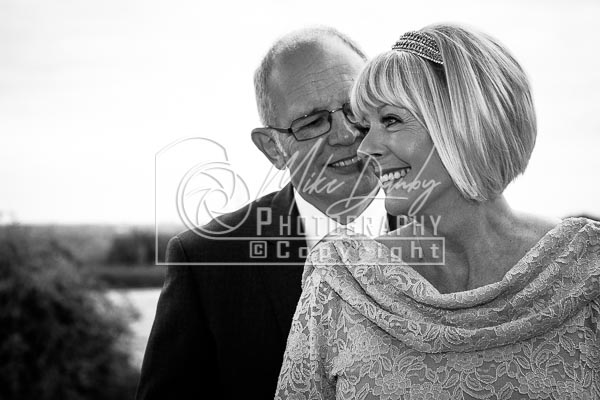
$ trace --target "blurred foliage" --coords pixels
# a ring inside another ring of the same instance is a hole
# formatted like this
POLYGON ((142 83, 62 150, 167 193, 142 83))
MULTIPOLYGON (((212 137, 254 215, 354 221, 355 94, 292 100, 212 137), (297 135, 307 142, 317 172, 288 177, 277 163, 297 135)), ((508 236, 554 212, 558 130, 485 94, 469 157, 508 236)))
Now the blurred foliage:
MULTIPOLYGON (((103 225, 20 225, 20 229, 25 232, 34 241, 41 244, 52 244, 65 251, 69 252, 82 266, 98 265, 104 263, 108 252, 111 246, 114 236, 118 234, 122 228, 117 226, 103 225)), ((0 226, 0 231, 11 227, 9 226, 0 226)))
POLYGON ((104 284, 113 289, 155 288, 161 288, 164 282, 166 272, 166 268, 162 267, 142 268, 133 268, 128 265, 121 266, 117 265, 112 266, 94 267, 93 272, 94 276, 104 284))
MULTIPOLYGON (((155 264, 155 246, 157 245, 159 263, 165 261, 165 253, 168 240, 178 232, 178 227, 162 228, 165 232, 161 232, 156 239, 154 228, 149 226, 83 225, 20 225, 22 230, 26 232, 33 240, 39 243, 54 243, 63 251, 70 253, 77 262, 84 267, 93 267, 101 265, 137 265, 151 266, 155 264)), ((10 227, 0 225, 0 232, 10 227)))
POLYGON ((117 307, 102 295, 102 289, 76 265, 70 250, 65 249, 54 240, 40 241, 29 230, 16 226, 0 229, 0 399, 38 400, 105 399, 117 400, 133 398, 139 373, 130 363, 128 351, 125 347, 129 333, 127 319, 132 317, 131 312, 117 307))
POLYGON ((166 246, 171 235, 159 235, 156 243, 156 237, 154 232, 145 230, 135 229, 125 233, 118 234, 113 237, 112 244, 107 253, 106 263, 114 265, 115 264, 121 265, 125 264, 130 265, 155 265, 155 247, 157 248, 159 261, 164 261, 164 257, 166 250, 166 246))

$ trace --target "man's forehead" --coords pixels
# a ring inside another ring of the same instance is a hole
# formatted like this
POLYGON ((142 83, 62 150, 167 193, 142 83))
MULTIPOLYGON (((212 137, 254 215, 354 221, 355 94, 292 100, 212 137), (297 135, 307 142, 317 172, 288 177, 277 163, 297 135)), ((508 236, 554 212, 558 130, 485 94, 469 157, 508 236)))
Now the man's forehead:
MULTIPOLYGON (((306 68, 299 67, 294 71, 285 71, 279 75, 273 93, 276 101, 274 105, 276 113, 298 116, 306 115, 318 110, 334 108, 348 101, 351 88, 358 75, 361 64, 356 62, 352 64, 343 60, 337 60, 337 62, 320 63, 314 63, 306 68)), ((278 115, 282 118, 286 118, 286 115, 278 115)))
POLYGON ((323 110, 328 110, 336 108, 349 101, 349 92, 355 79, 350 78, 345 80, 331 83, 316 90, 300 90, 285 94, 288 112, 293 115, 300 116, 310 114, 316 111, 323 110))

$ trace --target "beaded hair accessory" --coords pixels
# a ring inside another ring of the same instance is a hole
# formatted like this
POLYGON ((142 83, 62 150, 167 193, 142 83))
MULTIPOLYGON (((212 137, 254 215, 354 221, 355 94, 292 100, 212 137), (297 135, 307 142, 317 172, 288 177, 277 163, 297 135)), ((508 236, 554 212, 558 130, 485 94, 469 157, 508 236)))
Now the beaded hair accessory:
POLYGON ((439 49, 434 39, 426 33, 413 31, 403 34, 396 43, 392 46, 392 50, 401 51, 405 51, 416 55, 438 64, 443 65, 443 60, 439 49))

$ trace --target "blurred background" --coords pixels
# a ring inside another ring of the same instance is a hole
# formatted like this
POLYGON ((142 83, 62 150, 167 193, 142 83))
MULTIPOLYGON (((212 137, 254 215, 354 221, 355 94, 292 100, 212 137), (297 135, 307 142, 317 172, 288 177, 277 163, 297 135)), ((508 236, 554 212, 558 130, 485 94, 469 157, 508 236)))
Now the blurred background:
POLYGON ((161 266, 167 238, 185 228, 177 211, 175 192, 184 172, 201 162, 226 159, 244 182, 248 195, 227 206, 230 210, 279 187, 277 180, 263 185, 271 167, 251 142, 249 133, 258 123, 251 74, 274 39, 291 30, 317 24, 330 25, 352 36, 372 56, 388 49, 400 34, 436 22, 464 23, 495 36, 510 48, 531 78, 538 115, 538 140, 527 172, 506 190, 513 207, 560 217, 579 215, 600 216, 600 157, 596 157, 600 142, 600 57, 596 50, 600 34, 598 1, 477 1, 473 0, 443 1, 229 1, 217 2, 138 0, 74 1, 0 0, 0 399, 132 398, 164 274, 161 266), (169 145, 178 142, 183 145, 174 153, 169 145), (186 138, 209 139, 192 144, 186 138))

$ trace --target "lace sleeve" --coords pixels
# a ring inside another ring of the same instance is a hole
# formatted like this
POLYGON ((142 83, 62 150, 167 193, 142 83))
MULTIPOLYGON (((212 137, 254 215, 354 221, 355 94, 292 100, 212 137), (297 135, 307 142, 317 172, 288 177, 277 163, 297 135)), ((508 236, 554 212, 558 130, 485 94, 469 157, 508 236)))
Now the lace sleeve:
POLYGON ((336 379, 330 373, 331 354, 335 351, 333 344, 333 338, 335 330, 334 302, 339 299, 329 285, 323 281, 319 271, 314 271, 307 279, 293 319, 277 387, 275 399, 334 399, 336 379))

